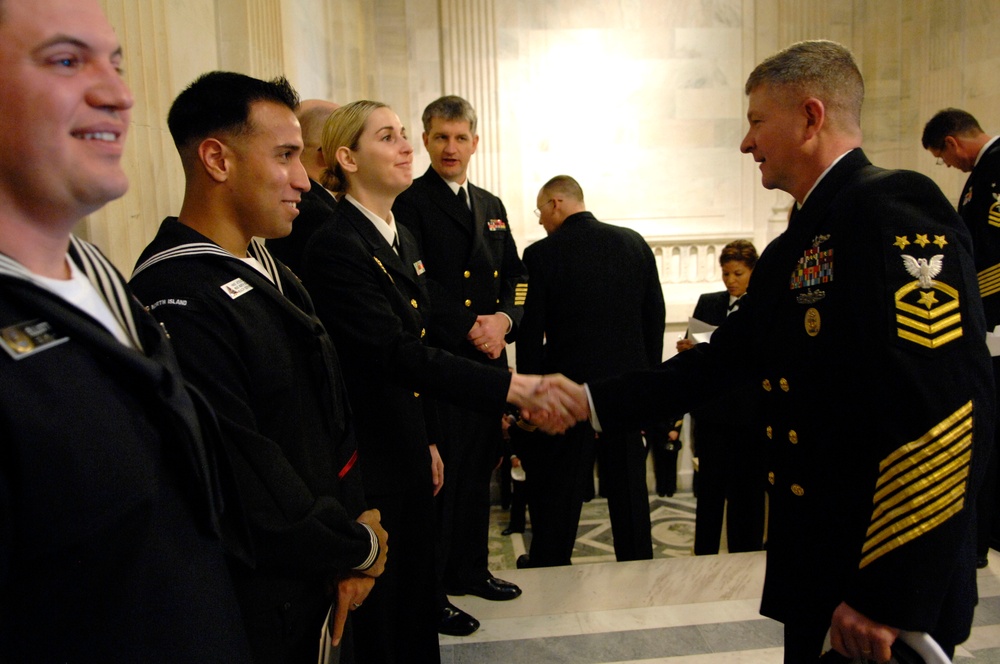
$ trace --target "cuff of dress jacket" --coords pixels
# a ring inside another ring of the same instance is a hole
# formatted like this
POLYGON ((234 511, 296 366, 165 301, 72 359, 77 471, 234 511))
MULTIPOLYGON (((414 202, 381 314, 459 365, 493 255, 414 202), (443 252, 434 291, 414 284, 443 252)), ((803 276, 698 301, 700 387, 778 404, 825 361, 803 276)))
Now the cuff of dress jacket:
POLYGON ((372 528, 366 524, 360 524, 366 529, 370 537, 371 547, 369 555, 362 564, 355 567, 352 569, 359 571, 363 571, 368 569, 374 564, 378 557, 379 551, 379 545, 377 536, 372 528))

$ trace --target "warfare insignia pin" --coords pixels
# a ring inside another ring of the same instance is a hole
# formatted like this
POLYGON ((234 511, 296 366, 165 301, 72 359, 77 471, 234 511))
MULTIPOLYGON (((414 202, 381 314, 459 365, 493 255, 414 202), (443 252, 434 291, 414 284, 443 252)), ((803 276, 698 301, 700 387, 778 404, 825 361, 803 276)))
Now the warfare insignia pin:
POLYGON ((823 299, 826 295, 825 291, 819 290, 814 291, 810 288, 804 293, 797 295, 796 298, 797 303, 802 304, 814 304, 823 299))

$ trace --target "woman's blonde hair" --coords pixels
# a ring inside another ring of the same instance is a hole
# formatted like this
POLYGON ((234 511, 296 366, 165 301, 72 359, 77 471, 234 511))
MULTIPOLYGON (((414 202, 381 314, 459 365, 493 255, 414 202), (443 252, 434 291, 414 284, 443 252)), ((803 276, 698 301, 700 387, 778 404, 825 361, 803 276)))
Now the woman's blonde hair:
POLYGON ((337 150, 342 147, 357 151, 359 141, 368 118, 376 109, 389 107, 384 103, 366 100, 360 100, 341 106, 332 112, 324 125, 321 146, 327 167, 322 174, 321 183, 327 189, 337 194, 345 194, 347 189, 347 180, 336 158, 337 150))

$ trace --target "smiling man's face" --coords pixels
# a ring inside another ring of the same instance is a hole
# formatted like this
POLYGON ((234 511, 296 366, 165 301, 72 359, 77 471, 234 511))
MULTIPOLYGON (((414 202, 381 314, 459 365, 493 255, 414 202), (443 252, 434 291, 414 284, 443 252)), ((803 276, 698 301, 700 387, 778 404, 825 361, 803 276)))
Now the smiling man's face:
POLYGON ((82 217, 125 193, 128 183, 121 162, 133 98, 121 75, 121 45, 96 0, 4 0, 0 32, 0 149, 0 193, 5 203, 48 218, 82 217))

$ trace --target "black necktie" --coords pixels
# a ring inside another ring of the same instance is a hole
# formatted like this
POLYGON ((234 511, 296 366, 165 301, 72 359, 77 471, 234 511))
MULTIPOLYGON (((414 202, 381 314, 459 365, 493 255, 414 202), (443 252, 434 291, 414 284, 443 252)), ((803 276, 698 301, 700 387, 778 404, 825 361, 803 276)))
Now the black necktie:
POLYGON ((394 235, 393 238, 392 245, 391 243, 392 248, 397 255, 401 256, 400 252, 400 248, 398 239, 398 235, 394 235))
POLYGON ((734 310, 739 308, 739 304, 742 297, 742 295, 737 298, 730 304, 728 305, 727 316, 733 312, 734 310))
POLYGON ((466 209, 470 209, 468 201, 467 193, 464 187, 460 187, 456 195, 465 207, 466 209))

